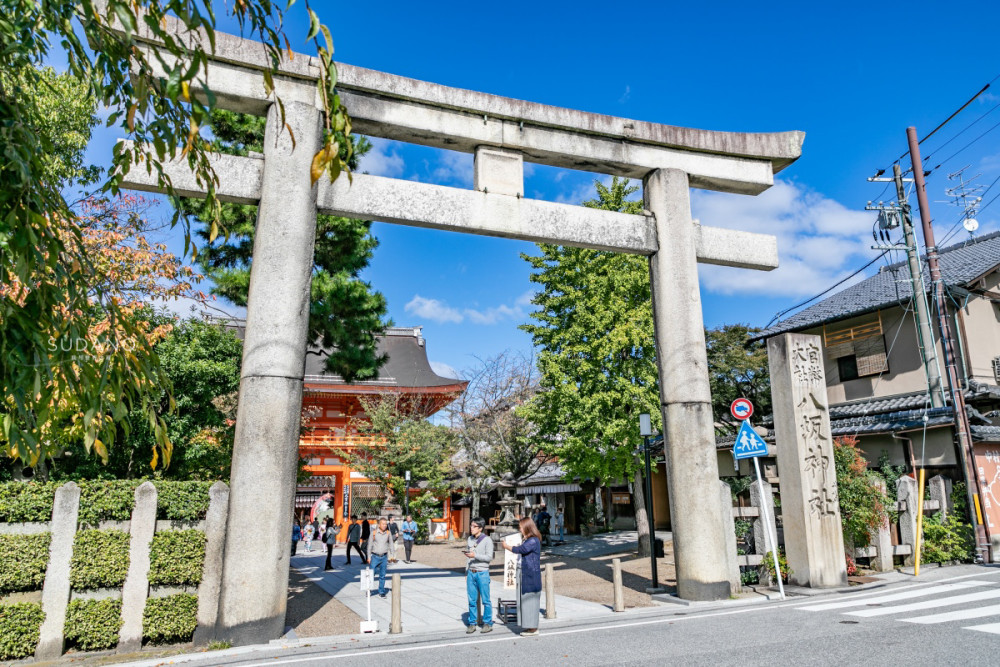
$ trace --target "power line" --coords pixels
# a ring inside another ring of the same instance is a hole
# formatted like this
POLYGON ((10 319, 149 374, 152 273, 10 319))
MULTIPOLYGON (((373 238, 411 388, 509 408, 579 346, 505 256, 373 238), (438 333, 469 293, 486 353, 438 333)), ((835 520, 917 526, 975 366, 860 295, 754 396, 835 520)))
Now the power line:
POLYGON ((764 328, 767 329, 786 314, 812 302, 828 293, 845 282, 858 275, 875 263, 888 253, 887 249, 873 259, 852 273, 820 293, 796 305, 777 313, 772 319, 764 328))
POLYGON ((967 144, 937 165, 930 170, 931 173, 936 170, 949 161, 984 137, 998 127, 1000 127, 1000 122, 998 122, 980 135, 967 144))
POLYGON ((945 142, 929 153, 924 159, 928 159, 949 144, 986 117, 987 116, 1000 107, 1000 102, 999 102, 945 142))

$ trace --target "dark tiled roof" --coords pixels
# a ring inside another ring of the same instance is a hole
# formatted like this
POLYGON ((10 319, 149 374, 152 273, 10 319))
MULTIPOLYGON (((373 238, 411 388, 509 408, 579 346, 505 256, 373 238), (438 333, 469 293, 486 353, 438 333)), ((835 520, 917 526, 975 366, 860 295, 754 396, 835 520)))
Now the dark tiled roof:
POLYGON ((926 424, 928 428, 945 425, 952 423, 952 412, 950 407, 908 410, 877 414, 873 414, 843 419, 831 420, 831 431, 834 436, 871 434, 897 432, 925 427, 924 414, 928 415, 926 424))
MULTIPOLYGON (((889 306, 908 301, 911 296, 908 271, 905 261, 883 268, 876 274, 829 297, 793 315, 758 333, 755 339, 762 339, 786 332, 806 329, 826 323, 864 314, 889 306)), ((964 286, 1000 265, 1000 231, 976 239, 939 249, 942 275, 946 284, 950 286, 964 286)), ((926 264, 923 271, 924 284, 929 287, 930 283, 926 264)))
POLYGON ((977 441, 1000 442, 1000 426, 976 426, 974 424, 971 428, 973 439, 977 441))
MULTIPOLYGON (((376 337, 378 354, 387 354, 387 360, 379 370, 378 379, 353 383, 359 385, 407 387, 433 387, 465 384, 461 380, 439 376, 432 369, 428 360, 425 343, 420 331, 421 327, 395 327, 387 329, 384 335, 376 337)), ((327 382, 344 383, 339 376, 328 373, 325 369, 325 355, 322 350, 310 349, 306 356, 305 373, 307 382, 327 382)))

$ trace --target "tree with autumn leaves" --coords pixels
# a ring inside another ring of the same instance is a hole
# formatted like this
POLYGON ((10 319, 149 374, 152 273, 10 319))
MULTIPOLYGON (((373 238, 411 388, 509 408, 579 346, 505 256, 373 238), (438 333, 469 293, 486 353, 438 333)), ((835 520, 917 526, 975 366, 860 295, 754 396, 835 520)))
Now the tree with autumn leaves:
MULTIPOLYGON (((118 126, 132 142, 116 144, 108 173, 91 172, 89 183, 103 197, 116 196, 124 175, 135 164, 151 169, 170 197, 179 200, 162 168, 169 159, 183 159, 207 186, 209 204, 216 202, 209 145, 199 132, 217 102, 207 88, 207 65, 215 43, 216 11, 212 0, 46 0, 14 0, 5 4, 0 31, 0 141, 4 159, 0 161, 0 361, 0 428, 6 452, 30 463, 56 452, 56 445, 44 436, 44 428, 60 419, 66 401, 76 401, 83 414, 76 422, 88 445, 106 449, 116 437, 117 426, 131 409, 141 409, 157 434, 157 457, 167 459, 171 449, 155 398, 167 383, 141 318, 134 318, 112 295, 100 295, 107 325, 92 329, 93 285, 101 285, 100 269, 86 252, 80 209, 66 195, 66 181, 51 170, 61 152, 79 158, 89 136, 89 121, 74 138, 58 129, 60 114, 51 112, 60 95, 47 85, 42 65, 52 57, 55 44, 67 63, 67 82, 82 91, 90 120, 98 102, 108 109, 107 126, 118 126), (72 347, 50 346, 52 339, 92 342, 92 350, 114 350, 122 338, 136 345, 125 354, 80 354, 72 347), (162 45, 152 50, 139 48, 139 31, 162 45), (191 39, 177 39, 179 31, 191 39)), ((318 100, 324 112, 323 146, 313 158, 312 181, 326 174, 332 181, 346 168, 353 149, 350 118, 337 93, 332 36, 305 0, 302 5, 310 20, 306 41, 313 46, 319 71, 318 100)), ((259 39, 267 62, 262 72, 266 92, 274 94, 274 75, 293 49, 283 29, 285 7, 264 0, 241 0, 225 7, 247 37, 259 39)), ((209 220, 214 233, 225 232, 214 213, 209 220)), ((187 223, 178 215, 188 238, 187 223)))

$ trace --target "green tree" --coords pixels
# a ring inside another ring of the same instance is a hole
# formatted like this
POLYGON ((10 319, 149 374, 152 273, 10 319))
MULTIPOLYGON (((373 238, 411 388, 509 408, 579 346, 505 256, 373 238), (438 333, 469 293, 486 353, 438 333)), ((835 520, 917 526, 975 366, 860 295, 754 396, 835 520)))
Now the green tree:
POLYGON ((771 414, 771 404, 769 370, 766 348, 762 341, 750 342, 750 337, 760 330, 743 324, 732 324, 706 330, 707 356, 713 411, 722 422, 727 424, 727 430, 735 431, 739 426, 731 416, 730 409, 733 399, 744 397, 753 403, 756 416, 771 414))
POLYGON ((425 492, 439 496, 449 490, 452 473, 451 459, 458 447, 457 435, 448 427, 431 424, 426 418, 429 411, 426 402, 417 397, 391 392, 359 397, 363 415, 351 418, 348 428, 359 436, 351 438, 352 447, 333 447, 336 454, 345 458, 352 467, 379 484, 392 495, 401 501, 405 492, 405 473, 410 470, 413 483, 421 482, 425 492))
MULTIPOLYGON (((641 442, 638 414, 649 413, 658 428, 661 422, 648 265, 645 257, 539 243, 539 256, 521 255, 535 270, 530 279, 542 288, 532 302, 538 309, 530 315, 535 323, 522 325, 539 351, 540 390, 522 413, 536 426, 549 454, 555 455, 569 474, 596 480, 636 479, 639 468, 636 450, 641 442)), ((587 207, 631 213, 641 213, 642 203, 628 198, 640 188, 616 177, 608 187, 596 181, 597 199, 584 202, 587 207)), ((642 553, 648 553, 649 530, 641 483, 635 483, 633 498, 642 553)))
MULTIPOLYGON (((378 242, 370 233, 371 222, 326 215, 318 215, 311 288, 309 339, 320 343, 329 353, 326 359, 326 369, 349 380, 374 378, 384 359, 377 354, 376 338, 385 328, 386 303, 384 297, 359 278, 360 273, 367 265, 378 242)), ((202 200, 184 199, 184 211, 204 221, 198 234, 206 243, 199 252, 198 259, 203 271, 215 282, 212 292, 242 306, 247 303, 257 210, 257 206, 222 203, 220 217, 229 234, 212 243, 211 207, 202 200)), ((214 147, 220 151, 244 155, 251 151, 262 152, 265 120, 259 117, 217 110, 211 114, 214 147)), ((365 137, 358 137, 348 163, 352 170, 357 168, 357 160, 372 147, 365 137)))
MULTIPOLYGON (((228 480, 232 454, 236 398, 239 386, 242 343, 232 331, 215 324, 198 320, 187 320, 176 324, 168 336, 154 347, 172 388, 176 408, 164 417, 167 431, 174 446, 174 453, 169 466, 157 472, 158 476, 169 479, 228 480)), ((151 473, 150 452, 155 436, 141 413, 133 410, 118 428, 128 429, 128 437, 122 437, 122 445, 111 450, 106 464, 88 456, 80 439, 62 441, 63 451, 69 453, 49 461, 51 479, 120 479, 144 477, 151 473)), ((153 322, 169 326, 174 320, 165 316, 146 313, 153 322)), ((158 398, 160 411, 166 412, 170 396, 163 390, 158 398)))
MULTIPOLYGON (((77 356, 73 350, 50 349, 48 342, 53 333, 65 338, 86 340, 89 322, 75 316, 89 308, 97 270, 84 251, 76 212, 63 195, 66 174, 53 167, 61 145, 52 136, 70 134, 52 128, 63 120, 40 91, 48 88, 41 66, 51 55, 53 42, 68 61, 68 73, 86 89, 92 102, 111 108, 108 125, 118 125, 133 143, 115 145, 112 170, 96 186, 115 195, 125 172, 139 162, 156 173, 163 188, 174 191, 162 172, 163 162, 181 156, 195 170, 213 202, 215 180, 206 144, 199 132, 216 100, 204 87, 206 62, 214 43, 216 17, 210 0, 9 0, 0 21, 0 149, 0 393, 0 423, 7 453, 33 464, 54 446, 40 435, 41 428, 53 417, 54 396, 72 394, 83 408, 86 442, 113 441, 118 423, 134 408, 142 409, 155 426, 158 448, 167 462, 171 446, 150 400, 166 383, 150 343, 140 343, 129 355, 77 356), (138 29, 163 44, 156 52, 138 48, 138 29), (176 39, 167 16, 175 16, 186 36, 204 35, 204 39, 176 39)), ((311 27, 306 40, 315 44, 320 70, 319 98, 325 112, 324 145, 313 159, 313 181, 326 172, 332 180, 340 174, 352 149, 350 121, 337 93, 332 38, 305 1, 311 27)), ((282 30, 283 10, 268 0, 243 0, 228 5, 245 34, 262 39, 271 67, 263 72, 266 90, 273 93, 273 75, 291 47, 282 30)), ((138 335, 135 323, 112 301, 106 307, 112 330, 138 335)), ((69 172, 78 169, 80 152, 67 140, 69 172)), ((82 180, 86 174, 69 174, 82 180)))

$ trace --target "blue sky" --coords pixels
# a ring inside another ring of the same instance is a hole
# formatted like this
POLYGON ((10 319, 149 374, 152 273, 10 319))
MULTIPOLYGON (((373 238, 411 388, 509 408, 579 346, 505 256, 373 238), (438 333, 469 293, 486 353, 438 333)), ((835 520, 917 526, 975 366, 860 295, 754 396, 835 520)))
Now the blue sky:
MULTIPOLYGON (((805 130, 803 158, 777 175, 775 186, 757 198, 692 191, 694 215, 705 224, 776 234, 782 266, 771 274, 710 266, 701 269, 705 321, 708 326, 739 322, 765 326, 775 313, 827 288, 873 258, 871 228, 875 214, 862 210, 869 199, 888 199, 892 191, 864 180, 905 152, 905 127, 915 125, 922 137, 1000 72, 994 41, 1000 10, 996 2, 969 2, 957 7, 938 2, 836 3, 633 3, 379 3, 357 12, 345 3, 314 3, 333 33, 338 61, 447 85, 599 113, 702 129, 755 132, 805 130)), ((535 251, 532 244, 376 223, 373 229, 381 244, 364 278, 386 296, 396 325, 422 325, 431 361, 458 371, 506 349, 530 351, 530 339, 516 327, 529 319, 531 289, 528 266, 518 254, 535 251)), ((930 200, 946 200, 947 174, 966 165, 984 188, 1000 176, 1000 128, 979 137, 1000 122, 1000 108, 981 118, 1000 102, 1000 81, 922 147, 932 167, 950 156, 927 180, 930 200)), ((379 140, 361 170, 395 177, 471 188, 472 156, 379 140)), ((526 168, 526 193, 529 197, 574 203, 593 197, 593 174, 537 166, 526 168)), ((932 204, 939 242, 959 218, 959 208, 932 204)), ((294 48, 300 51, 307 26, 301 7, 292 8, 287 28, 294 48)), ((980 234, 1000 228, 999 202, 980 213, 980 234)), ((113 131, 97 132, 90 151, 96 160, 110 152, 113 131)), ((984 205, 1000 192, 1000 182, 986 194, 984 205)), ((968 238, 960 228, 950 243, 968 238)))

